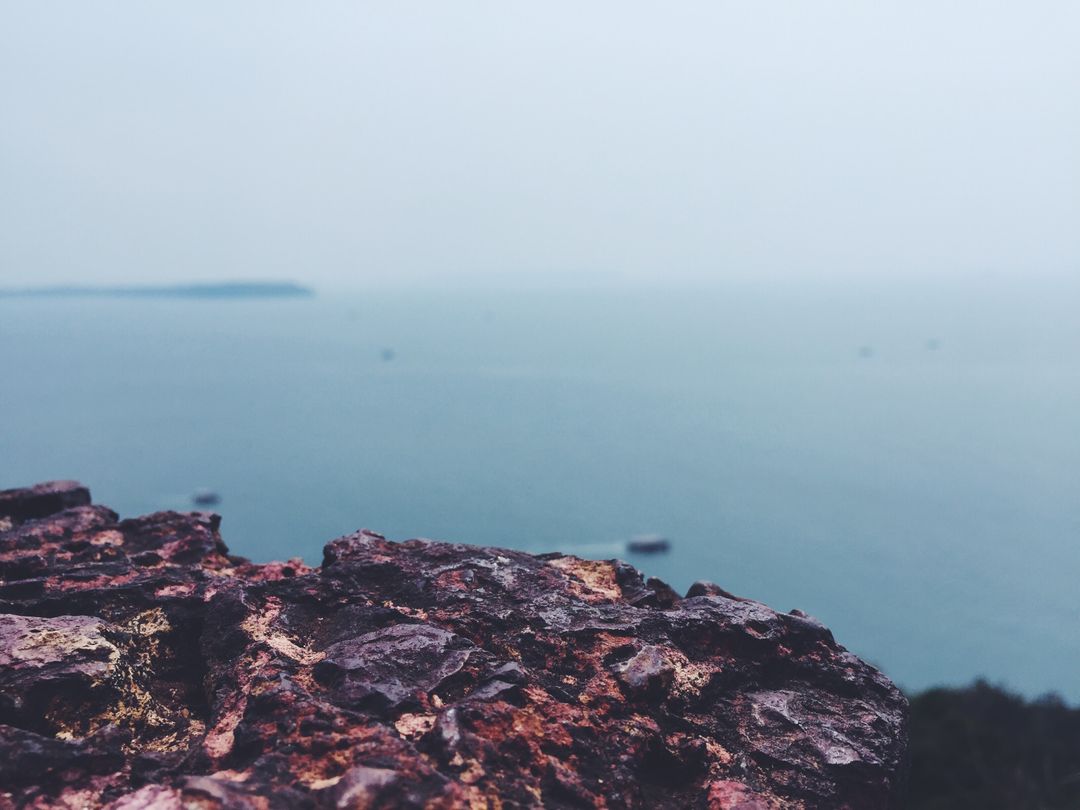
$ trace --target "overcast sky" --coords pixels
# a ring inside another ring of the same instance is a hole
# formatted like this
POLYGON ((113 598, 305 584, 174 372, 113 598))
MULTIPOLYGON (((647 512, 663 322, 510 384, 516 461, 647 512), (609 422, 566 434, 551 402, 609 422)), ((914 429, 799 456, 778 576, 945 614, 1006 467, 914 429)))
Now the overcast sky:
POLYGON ((0 285, 287 278, 321 285, 584 284, 866 275, 1080 274, 1080 3, 1027 0, 651 2, 246 2, 60 2, 5 0, 0 10, 0 285))

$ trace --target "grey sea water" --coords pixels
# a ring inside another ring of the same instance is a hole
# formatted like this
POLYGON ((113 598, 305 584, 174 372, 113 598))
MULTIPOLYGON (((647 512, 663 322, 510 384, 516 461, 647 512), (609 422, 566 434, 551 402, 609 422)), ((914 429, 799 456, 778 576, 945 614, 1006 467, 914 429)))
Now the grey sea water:
POLYGON ((1075 317, 1077 285, 1011 285, 991 279, 977 284, 866 286, 736 286, 708 291, 322 294, 307 301, 0 300, 0 488, 66 476, 90 483, 96 499, 128 515, 190 506, 190 494, 203 486, 221 493, 224 537, 235 552, 260 560, 298 556, 317 564, 325 540, 365 525, 397 539, 418 536, 596 557, 622 556, 681 589, 700 577, 783 610, 798 607, 830 624, 839 640, 911 689, 984 675, 1031 694, 1053 689, 1080 700, 1080 328, 1075 317), (667 556, 633 557, 623 547, 630 535, 661 532, 675 544, 667 556))

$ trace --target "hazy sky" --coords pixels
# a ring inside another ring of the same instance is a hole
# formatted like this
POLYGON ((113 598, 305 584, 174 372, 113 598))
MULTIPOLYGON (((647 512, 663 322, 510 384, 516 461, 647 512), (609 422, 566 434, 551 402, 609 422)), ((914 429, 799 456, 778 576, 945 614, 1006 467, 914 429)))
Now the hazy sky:
POLYGON ((63 2, 4 0, 0 10, 0 285, 286 277, 321 285, 583 283, 868 274, 1080 274, 1080 3, 1005 0, 658 2, 246 2, 63 2))

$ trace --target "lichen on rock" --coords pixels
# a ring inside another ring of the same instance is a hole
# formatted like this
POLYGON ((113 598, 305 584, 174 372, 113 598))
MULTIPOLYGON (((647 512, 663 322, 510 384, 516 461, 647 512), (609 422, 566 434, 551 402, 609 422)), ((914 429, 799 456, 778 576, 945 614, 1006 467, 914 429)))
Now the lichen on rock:
POLYGON ((86 488, 69 481, 0 493, 0 807, 108 807, 119 810, 187 808, 513 808, 886 808, 898 806, 906 744, 905 699, 887 678, 836 644, 828 630, 801 612, 782 613, 699 582, 684 599, 625 563, 415 540, 397 543, 365 530, 330 542, 318 569, 296 561, 258 565, 228 554, 215 515, 165 512, 125 521, 91 501, 86 488))

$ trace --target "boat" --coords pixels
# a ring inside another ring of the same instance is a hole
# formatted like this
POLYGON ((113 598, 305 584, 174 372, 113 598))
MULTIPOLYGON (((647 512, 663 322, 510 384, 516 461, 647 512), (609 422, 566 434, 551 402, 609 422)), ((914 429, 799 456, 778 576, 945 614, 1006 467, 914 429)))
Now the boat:
POLYGON ((645 534, 643 535, 637 535, 627 542, 627 550, 633 553, 665 553, 669 551, 671 547, 671 542, 666 538, 657 534, 645 534))
POLYGON ((193 504, 197 506, 213 506, 217 505, 221 502, 221 498, 219 494, 211 490, 203 489, 195 492, 191 498, 193 504))

